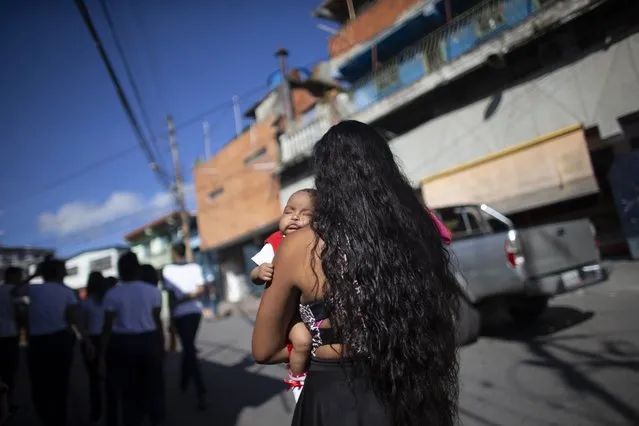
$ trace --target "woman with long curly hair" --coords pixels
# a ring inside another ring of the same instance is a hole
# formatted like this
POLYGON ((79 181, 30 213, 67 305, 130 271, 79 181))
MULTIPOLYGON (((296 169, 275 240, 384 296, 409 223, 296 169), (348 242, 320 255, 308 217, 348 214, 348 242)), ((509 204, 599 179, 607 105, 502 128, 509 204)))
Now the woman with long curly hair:
POLYGON ((433 217, 426 211, 396 163, 386 140, 373 127, 354 121, 347 121, 333 126, 316 145, 314 153, 316 195, 314 219, 311 228, 297 232, 281 244, 276 257, 272 285, 263 293, 252 341, 253 356, 258 363, 286 362, 287 356, 286 342, 287 330, 297 309, 313 338, 312 355, 307 378, 293 417, 293 426, 345 425, 452 426, 457 419, 458 377, 455 324, 458 290, 450 268, 449 256, 433 217))

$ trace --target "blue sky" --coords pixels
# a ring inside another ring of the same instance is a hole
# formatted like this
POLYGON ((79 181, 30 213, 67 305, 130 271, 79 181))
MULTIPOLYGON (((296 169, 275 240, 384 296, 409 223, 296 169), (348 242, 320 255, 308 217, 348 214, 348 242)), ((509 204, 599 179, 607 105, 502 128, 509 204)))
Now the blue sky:
MULTIPOLYGON (((170 210, 166 195, 148 167, 118 100, 101 60, 72 0, 5 0, 0 3, 0 52, 4 65, 0 77, 0 109, 4 132, 0 150, 0 243, 7 245, 28 245, 55 247, 62 256, 84 248, 120 242, 124 233, 170 210), (90 165, 131 148, 117 160, 94 168, 74 179, 65 179, 90 165), (54 185, 64 178, 65 184, 54 185)), ((320 0, 218 1, 191 0, 184 2, 163 0, 107 1, 138 85, 155 134, 165 135, 165 117, 168 111, 181 123, 239 95, 265 84, 267 77, 278 67, 273 52, 282 45, 290 50, 290 66, 305 66, 327 57, 327 33, 315 27, 319 22, 310 13, 320 0)), ((186 181, 191 182, 191 164, 204 153, 201 121, 177 130, 186 181)), ((214 152, 234 135, 233 113, 230 106, 205 118, 211 123, 211 144, 214 152)), ((97 0, 85 0, 121 81, 125 76, 97 0)), ((161 137, 158 141, 163 166, 170 167, 169 143, 161 137)), ((244 111, 263 95, 263 90, 240 100, 244 111)), ((128 97, 133 100, 133 94, 126 85, 128 97)))

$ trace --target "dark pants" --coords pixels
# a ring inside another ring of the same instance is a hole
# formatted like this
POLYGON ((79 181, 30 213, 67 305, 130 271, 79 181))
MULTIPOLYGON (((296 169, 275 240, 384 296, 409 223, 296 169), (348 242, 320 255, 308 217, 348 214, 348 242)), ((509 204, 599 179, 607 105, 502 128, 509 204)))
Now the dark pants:
MULTIPOLYGON (((114 385, 113 380, 104 380, 101 376, 97 357, 89 358, 84 354, 83 358, 87 370, 89 382, 90 410, 90 417, 92 421, 96 421, 102 418, 103 410, 103 401, 102 396, 104 388, 106 407, 106 426, 116 426, 118 423, 118 405, 117 396, 114 385)), ((97 355, 100 353, 100 345, 101 341, 99 336, 91 336, 90 339, 97 355)))
POLYGON ((33 404, 42 424, 54 426, 65 426, 67 419, 67 405, 69 377, 76 337, 70 332, 66 330, 52 334, 37 336, 30 336, 27 355, 33 404))
POLYGON ((9 337, 0 337, 0 377, 4 383, 9 387, 9 399, 11 402, 11 399, 15 385, 15 379, 19 363, 19 336, 13 336, 9 337))
POLYGON ((195 345, 195 340, 201 318, 201 314, 195 313, 182 316, 174 319, 174 323, 179 337, 182 348, 181 381, 182 390, 186 390, 191 380, 195 381, 196 390, 199 398, 206 394, 206 389, 201 374, 197 358, 197 353, 195 345))
POLYGON ((151 425, 158 425, 163 423, 165 414, 164 405, 163 352, 161 345, 161 336, 157 331, 139 334, 114 334, 111 338, 108 350, 108 374, 114 381, 122 408, 123 422, 125 426, 136 426, 142 423, 144 416, 148 414, 151 425))

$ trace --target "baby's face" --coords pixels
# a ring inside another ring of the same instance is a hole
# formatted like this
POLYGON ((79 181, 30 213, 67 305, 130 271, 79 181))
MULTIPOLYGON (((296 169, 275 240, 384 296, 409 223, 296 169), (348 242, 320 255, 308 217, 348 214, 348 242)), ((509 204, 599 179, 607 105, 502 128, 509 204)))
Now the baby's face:
POLYGON ((279 229, 285 236, 297 230, 309 225, 311 221, 313 213, 313 202, 309 193, 301 191, 295 193, 290 197, 279 222, 279 229))

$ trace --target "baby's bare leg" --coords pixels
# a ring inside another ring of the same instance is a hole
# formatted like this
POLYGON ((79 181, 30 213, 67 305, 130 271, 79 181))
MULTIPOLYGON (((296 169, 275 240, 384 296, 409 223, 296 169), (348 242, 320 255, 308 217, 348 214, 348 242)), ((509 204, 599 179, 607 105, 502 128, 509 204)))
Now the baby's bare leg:
POLYGON ((294 375, 300 375, 306 372, 308 361, 309 361, 312 344, 312 338, 305 325, 301 322, 296 322, 291 328, 289 335, 289 339, 292 344, 292 348, 289 359, 289 368, 294 375))

